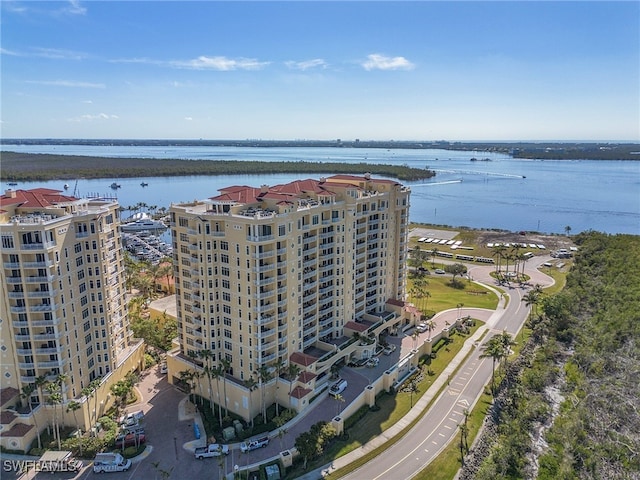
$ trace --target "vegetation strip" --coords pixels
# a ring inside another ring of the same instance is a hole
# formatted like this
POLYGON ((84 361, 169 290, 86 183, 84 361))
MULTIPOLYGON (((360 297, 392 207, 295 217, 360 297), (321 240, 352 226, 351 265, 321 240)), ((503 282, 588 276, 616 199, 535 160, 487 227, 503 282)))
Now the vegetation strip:
POLYGON ((43 181, 61 179, 67 180, 80 178, 89 179, 112 178, 153 177, 243 174, 254 175, 293 173, 304 175, 309 174, 360 174, 368 173, 392 177, 405 181, 421 180, 436 176, 432 170, 396 165, 357 163, 358 164, 301 161, 291 162, 277 162, 226 160, 222 161, 165 159, 117 158, 2 152, 2 169, 0 173, 0 181, 43 181))

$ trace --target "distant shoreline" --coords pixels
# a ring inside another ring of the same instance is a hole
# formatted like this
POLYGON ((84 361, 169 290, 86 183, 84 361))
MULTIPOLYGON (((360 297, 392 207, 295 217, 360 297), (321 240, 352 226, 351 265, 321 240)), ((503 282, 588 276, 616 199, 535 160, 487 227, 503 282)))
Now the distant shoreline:
POLYGON ((70 145, 93 146, 125 146, 184 147, 188 146, 277 148, 298 147, 321 148, 355 148, 440 150, 489 152, 503 154, 519 159, 563 160, 640 160, 640 143, 628 142, 562 142, 544 141, 484 142, 430 141, 386 141, 352 140, 245 140, 222 139, 214 140, 193 139, 189 140, 167 139, 6 139, 0 139, 0 147, 19 145, 70 145))
POLYGON ((227 160, 206 161, 198 160, 126 158, 20 153, 4 151, 1 155, 0 181, 24 182, 33 181, 115 178, 190 176, 245 174, 251 175, 292 173, 309 174, 363 174, 368 173, 387 176, 404 181, 424 180, 436 176, 434 171, 406 166, 360 163, 312 162, 301 161, 273 162, 227 160))

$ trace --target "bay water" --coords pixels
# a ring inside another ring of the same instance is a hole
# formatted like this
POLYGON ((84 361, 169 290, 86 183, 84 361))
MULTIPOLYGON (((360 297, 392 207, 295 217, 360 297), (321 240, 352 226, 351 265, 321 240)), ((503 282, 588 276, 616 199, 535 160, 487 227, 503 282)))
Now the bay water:
MULTIPOLYGON (((410 215, 410 221, 456 227, 487 228, 515 231, 523 230, 563 234, 568 226, 573 234, 587 230, 615 233, 640 234, 640 161, 552 160, 525 160, 491 152, 424 149, 401 149, 294 147, 139 146, 81 145, 3 145, 0 150, 30 153, 46 153, 106 157, 188 159, 207 161, 223 160, 298 161, 389 164, 434 169, 436 176, 427 180, 402 183, 412 189, 410 215)), ((126 207, 141 203, 168 208, 171 204, 216 196, 220 188, 236 185, 259 186, 263 184, 275 185, 303 178, 329 176, 335 173, 328 171, 317 175, 277 174, 170 177, 155 177, 58 180, 42 182, 22 182, 14 188, 29 188, 44 187, 62 190, 65 182, 69 185, 68 193, 80 196, 95 194, 116 196, 122 206, 126 207), (113 181, 122 186, 116 190, 109 189, 113 181)))

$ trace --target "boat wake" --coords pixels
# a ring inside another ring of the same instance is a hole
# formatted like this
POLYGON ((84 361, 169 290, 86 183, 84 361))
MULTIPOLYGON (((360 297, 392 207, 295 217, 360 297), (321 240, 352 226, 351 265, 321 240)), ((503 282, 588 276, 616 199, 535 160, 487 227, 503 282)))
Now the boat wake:
POLYGON ((438 182, 419 184, 410 184, 411 188, 417 187, 428 186, 442 185, 449 184, 462 183, 461 179, 457 180, 455 180, 438 182))

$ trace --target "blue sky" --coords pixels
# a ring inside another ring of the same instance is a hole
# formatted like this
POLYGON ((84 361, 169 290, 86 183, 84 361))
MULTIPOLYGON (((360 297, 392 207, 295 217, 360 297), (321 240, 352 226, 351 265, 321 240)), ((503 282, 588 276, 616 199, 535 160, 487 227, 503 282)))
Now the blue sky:
POLYGON ((640 2, 419 2, 218 2, 114 1, 27 2, 1 1, 1 137, 10 138, 336 139, 409 140, 640 140, 640 2))

